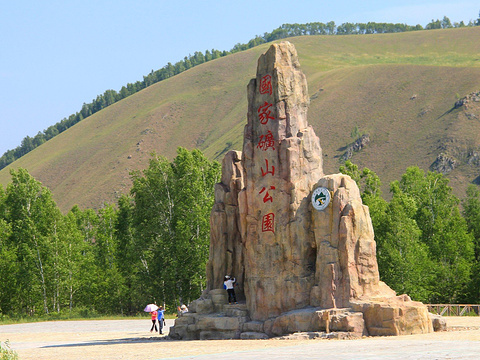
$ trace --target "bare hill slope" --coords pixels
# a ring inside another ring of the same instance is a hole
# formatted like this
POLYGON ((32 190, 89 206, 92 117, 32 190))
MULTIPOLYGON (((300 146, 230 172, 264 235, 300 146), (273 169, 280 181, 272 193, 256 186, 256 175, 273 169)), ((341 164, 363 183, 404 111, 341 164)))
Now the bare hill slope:
MULTIPOLYGON (((441 169, 448 171, 457 195, 463 197, 465 186, 480 176, 480 104, 473 95, 465 105, 454 109, 455 101, 480 90, 480 27, 391 34, 344 36, 309 36, 287 39, 296 45, 303 71, 307 77, 311 99, 309 119, 321 141, 324 152, 325 172, 337 172, 341 157, 353 140, 350 135, 355 126, 369 135, 370 141, 360 152, 354 153, 352 160, 361 166, 367 166, 379 174, 386 190, 390 181, 398 179, 408 166, 417 165, 427 170, 440 157, 441 169)), ((154 85, 95 114, 39 147, 0 172, 0 183, 6 184, 10 181, 9 168, 23 167, 50 189, 62 210, 66 211, 76 204, 85 207, 100 208, 104 202, 112 202, 131 187, 129 171, 147 167, 151 151, 173 159, 177 147, 199 148, 209 157, 221 160, 222 153, 230 148, 240 150, 247 109, 246 87, 256 70, 256 59, 269 47, 269 43, 255 48, 209 62, 154 85)))

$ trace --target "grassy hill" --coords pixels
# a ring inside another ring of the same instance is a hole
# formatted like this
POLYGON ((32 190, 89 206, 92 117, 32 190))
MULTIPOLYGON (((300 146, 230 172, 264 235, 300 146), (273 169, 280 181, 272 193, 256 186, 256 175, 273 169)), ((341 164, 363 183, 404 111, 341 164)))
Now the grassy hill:
MULTIPOLYGON (((408 166, 417 165, 427 170, 441 152, 458 161, 455 169, 448 174, 457 196, 463 197, 466 185, 480 176, 480 160, 474 153, 480 154, 480 102, 473 101, 454 110, 456 100, 480 89, 480 27, 386 34, 341 36, 307 36, 287 39, 296 46, 302 68, 307 77, 311 99, 308 120, 320 138, 324 154, 325 173, 336 173, 345 149, 353 140, 350 135, 355 126, 370 136, 370 143, 353 157, 351 161, 376 171, 384 183, 386 193, 390 181, 398 179, 408 166)), ((151 151, 173 159, 177 147, 200 148, 208 157, 220 160, 227 149, 241 149, 247 109, 246 88, 249 80, 256 75, 256 60, 270 45, 264 45, 209 62, 147 88, 91 116, 0 171, 0 183, 6 184, 10 181, 9 168, 23 167, 52 191, 60 208, 65 212, 76 203, 82 207, 100 208, 104 202, 114 202, 117 197, 131 188, 129 171, 147 168, 151 151)))

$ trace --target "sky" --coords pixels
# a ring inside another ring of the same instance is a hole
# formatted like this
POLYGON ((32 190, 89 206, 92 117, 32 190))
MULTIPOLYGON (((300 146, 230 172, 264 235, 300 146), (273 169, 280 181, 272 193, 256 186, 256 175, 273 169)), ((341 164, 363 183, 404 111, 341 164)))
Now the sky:
POLYGON ((476 0, 398 0, 362 1, 354 0, 334 1, 312 0, 219 0, 186 1, 142 0, 14 0, 0 0, 0 157, 5 151, 16 148, 26 136, 33 136, 81 109, 82 103, 89 103, 108 89, 119 91, 123 85, 141 80, 152 70, 160 69, 169 62, 174 63, 195 52, 215 49, 230 50, 238 43, 246 43, 257 35, 272 31, 285 23, 334 22, 338 25, 345 22, 384 22, 427 25, 432 19, 442 19, 446 15, 452 22, 475 20, 479 17, 480 3, 476 0))

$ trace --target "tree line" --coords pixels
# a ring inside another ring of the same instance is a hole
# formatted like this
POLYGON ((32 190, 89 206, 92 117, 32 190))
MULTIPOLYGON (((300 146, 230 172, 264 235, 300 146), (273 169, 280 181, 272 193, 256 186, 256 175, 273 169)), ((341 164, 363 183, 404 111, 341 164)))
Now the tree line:
POLYGON ((351 176, 359 184, 363 203, 369 206, 377 247, 377 258, 381 279, 399 293, 406 293, 416 300, 428 303, 480 303, 480 191, 477 185, 470 184, 465 197, 461 202, 452 192, 452 188, 448 186, 449 180, 441 173, 425 172, 417 167, 409 167, 399 180, 390 183, 391 200, 387 201, 383 198, 380 188, 381 182, 377 175, 366 167, 362 170, 348 160, 339 170, 351 176))
POLYGON ((220 164, 206 159, 200 151, 179 148, 173 162, 157 156, 152 157, 148 168, 141 172, 132 172, 133 185, 129 194, 120 198, 116 206, 106 205, 97 212, 90 209, 82 210, 76 205, 64 216, 55 204, 50 191, 23 169, 11 171, 12 180, 4 190, 0 185, 0 316, 29 316, 64 313, 86 316, 92 314, 132 314, 140 312, 150 302, 165 303, 171 312, 181 303, 187 303, 200 295, 205 283, 205 266, 209 248, 209 214, 213 205, 214 186, 220 179, 220 164))
MULTIPOLYGON (((94 314, 138 314, 150 302, 164 303, 172 313, 177 306, 198 298, 205 287, 205 268, 209 252, 209 217, 214 201, 214 188, 220 177, 220 163, 206 159, 200 151, 179 148, 173 161, 154 155, 147 169, 131 173, 133 184, 129 193, 121 197, 115 205, 106 205, 97 212, 75 206, 66 214, 62 214, 53 200, 51 192, 24 169, 11 170, 12 180, 5 189, 0 185, 0 295, 0 317, 33 316, 51 314, 67 314, 83 316, 94 314)), ((425 172, 417 167, 408 168, 401 179, 390 184, 391 200, 382 198, 380 178, 368 168, 361 170, 348 160, 340 169, 359 183, 363 203, 369 206, 377 245, 377 259, 381 278, 399 294, 407 293, 415 300, 431 303, 480 303, 480 189, 474 185, 469 186, 465 198, 461 201, 454 195, 446 177, 439 173, 425 172)))
POLYGON ((110 89, 99 95, 89 103, 83 103, 81 110, 40 132, 33 137, 27 136, 22 140, 21 144, 14 149, 8 150, 0 157, 0 170, 37 147, 89 116, 141 90, 158 82, 169 78, 200 64, 266 43, 277 40, 295 36, 316 35, 345 35, 389 33, 471 26, 480 26, 480 12, 479 17, 476 21, 471 20, 466 24, 462 21, 453 23, 446 15, 442 20, 433 20, 424 27, 420 25, 411 26, 406 24, 396 23, 378 23, 374 22, 362 23, 344 23, 337 26, 333 20, 327 23, 317 22, 302 24, 284 24, 270 33, 266 33, 262 36, 257 36, 246 43, 238 43, 229 51, 222 51, 214 49, 205 51, 205 53, 198 51, 173 64, 170 62, 159 70, 153 70, 140 81, 123 86, 118 92, 110 89))

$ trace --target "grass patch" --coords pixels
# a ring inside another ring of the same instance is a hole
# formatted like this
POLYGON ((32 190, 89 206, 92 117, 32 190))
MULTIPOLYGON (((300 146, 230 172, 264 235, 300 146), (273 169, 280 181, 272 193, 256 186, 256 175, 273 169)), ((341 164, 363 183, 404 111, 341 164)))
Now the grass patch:
POLYGON ((14 350, 10 349, 9 342, 8 340, 3 343, 0 340, 0 360, 16 360, 18 359, 18 355, 14 350))

